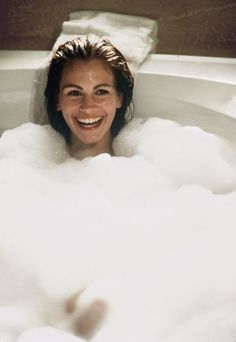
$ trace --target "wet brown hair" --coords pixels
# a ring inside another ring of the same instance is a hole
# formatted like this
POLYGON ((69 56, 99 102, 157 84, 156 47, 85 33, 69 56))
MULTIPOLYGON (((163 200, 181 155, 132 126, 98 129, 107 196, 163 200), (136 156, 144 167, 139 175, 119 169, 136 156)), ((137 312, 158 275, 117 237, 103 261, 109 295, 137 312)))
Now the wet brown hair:
POLYGON ((45 96, 48 115, 50 123, 54 129, 63 135, 67 143, 71 144, 71 132, 61 112, 57 110, 57 105, 59 93, 59 87, 63 70, 65 64, 75 59, 78 59, 86 61, 94 58, 99 59, 108 65, 113 73, 115 81, 116 91, 122 95, 122 106, 116 110, 116 114, 111 127, 111 133, 112 137, 115 137, 126 123, 129 120, 133 117, 133 112, 131 106, 132 102, 134 81, 124 56, 107 40, 100 38, 95 35, 90 35, 86 36, 80 36, 59 46, 52 59, 49 68, 47 84, 45 90, 45 96), (126 112, 128 108, 130 112, 126 112))

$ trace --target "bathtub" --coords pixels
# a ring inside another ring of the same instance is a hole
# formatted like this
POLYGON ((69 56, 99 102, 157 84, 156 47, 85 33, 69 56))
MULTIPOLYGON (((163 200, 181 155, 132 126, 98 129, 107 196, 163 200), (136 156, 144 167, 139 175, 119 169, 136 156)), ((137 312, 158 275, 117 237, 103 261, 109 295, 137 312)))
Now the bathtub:
MULTIPOLYGON (((2 303, 0 310, 0 341, 6 338, 1 333, 21 331, 27 327, 44 326, 60 327, 64 331, 75 323, 76 316, 72 313, 63 320, 62 313, 62 300, 71 298, 66 304, 73 309, 72 295, 79 293, 79 305, 82 321, 90 315, 94 318, 93 306, 95 302, 95 317, 102 307, 109 308, 100 334, 92 341, 111 340, 115 335, 118 341, 184 341, 191 341, 192 336, 196 336, 195 340, 204 341, 206 336, 215 336, 217 341, 235 341, 236 313, 235 268, 235 215, 236 185, 235 168, 231 168, 231 160, 226 162, 213 141, 199 135, 199 139, 183 152, 187 139, 174 146, 183 133, 178 129, 170 145, 165 142, 165 134, 156 142, 152 138, 142 155, 131 158, 110 158, 106 153, 81 163, 71 158, 64 163, 56 162, 61 150, 65 153, 61 140, 57 142, 40 127, 33 126, 28 140, 21 132, 6 135, 0 147, 1 167, 0 181, 1 221, 0 234, 4 239, 0 240, 0 270, 8 271, 1 275, 2 303), (153 160, 158 146, 160 158, 153 160), (2 259, 5 255, 10 264, 3 264, 2 259), (150 144, 154 152, 148 154, 150 144), (55 148, 49 149, 50 141, 55 148), (105 277, 111 272, 114 277, 105 277), (10 331, 11 322, 15 329, 10 331), (6 331, 1 324, 7 324, 6 331), (7 311, 7 321, 3 315, 7 311)), ((140 68, 136 76, 135 97, 135 115, 144 117, 155 116, 175 120, 183 125, 193 125, 224 136, 235 143, 236 121, 236 60, 226 59, 159 55, 151 55, 140 68)), ((0 89, 1 107, 0 124, 2 131, 29 121, 30 92, 36 70, 46 55, 46 51, 32 52, 1 51, 0 56, 0 89)), ((33 342, 45 336, 45 340, 53 339, 38 333, 26 339, 33 342)), ((174 132, 172 128, 161 128, 160 132, 174 132)), ((133 146, 140 139, 133 138, 133 146)), ((63 335, 58 335, 58 340, 63 340, 63 335)))
MULTIPOLYGON (((135 116, 147 117, 154 116, 174 120, 183 125, 190 125, 197 126, 207 131, 219 134, 236 143, 236 59, 187 56, 163 55, 152 54, 140 67, 135 78, 135 92, 134 96, 135 116)), ((48 51, 0 51, 0 133, 7 129, 12 128, 29 121, 29 108, 31 88, 36 70, 40 64, 48 54, 48 51)))

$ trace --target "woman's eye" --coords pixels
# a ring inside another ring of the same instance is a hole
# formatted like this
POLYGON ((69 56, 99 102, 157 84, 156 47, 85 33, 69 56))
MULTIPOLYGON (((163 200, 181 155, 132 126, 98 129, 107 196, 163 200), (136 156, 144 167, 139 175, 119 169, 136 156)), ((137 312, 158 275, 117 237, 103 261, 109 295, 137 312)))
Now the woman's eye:
POLYGON ((68 95, 73 96, 80 96, 83 94, 78 90, 72 90, 68 92, 68 95))
POLYGON ((104 89, 99 89, 96 91, 96 95, 100 95, 98 96, 105 95, 106 95, 110 92, 108 90, 104 89))

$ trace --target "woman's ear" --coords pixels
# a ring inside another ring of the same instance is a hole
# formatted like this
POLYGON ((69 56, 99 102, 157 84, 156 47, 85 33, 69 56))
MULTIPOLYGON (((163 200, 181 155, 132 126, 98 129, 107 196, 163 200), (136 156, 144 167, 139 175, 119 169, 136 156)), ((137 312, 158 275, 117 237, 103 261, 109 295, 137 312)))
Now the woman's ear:
POLYGON ((117 104, 116 108, 121 108, 123 101, 123 93, 118 93, 117 96, 117 104))

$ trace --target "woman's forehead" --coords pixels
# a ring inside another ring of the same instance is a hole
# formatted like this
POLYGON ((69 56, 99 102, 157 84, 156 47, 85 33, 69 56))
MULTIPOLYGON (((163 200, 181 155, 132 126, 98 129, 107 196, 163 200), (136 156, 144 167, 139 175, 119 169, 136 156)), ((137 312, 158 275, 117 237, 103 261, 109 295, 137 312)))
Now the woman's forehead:
POLYGON ((78 59, 74 59, 66 63, 64 66, 62 74, 64 77, 67 76, 71 77, 75 76, 80 77, 101 77, 109 79, 114 82, 114 75, 112 70, 108 63, 96 58, 86 60, 78 59))

